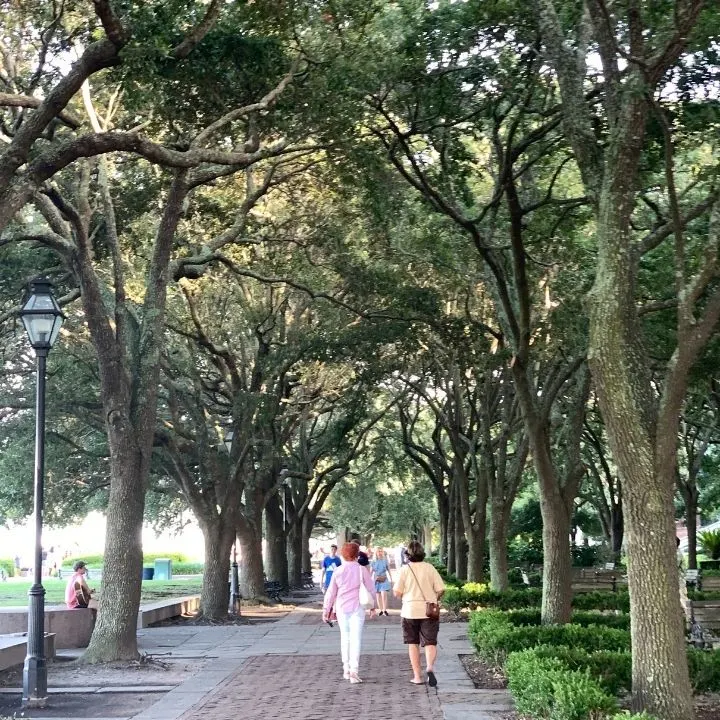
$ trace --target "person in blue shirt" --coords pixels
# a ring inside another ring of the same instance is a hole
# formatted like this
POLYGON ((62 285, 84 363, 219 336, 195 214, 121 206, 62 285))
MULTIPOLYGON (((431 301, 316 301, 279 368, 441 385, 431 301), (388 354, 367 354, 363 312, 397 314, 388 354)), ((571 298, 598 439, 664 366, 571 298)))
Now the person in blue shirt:
POLYGON ((322 564, 321 586, 325 592, 326 591, 330 583, 334 569, 341 565, 341 561, 337 554, 337 545, 331 545, 330 551, 330 555, 324 558, 322 564))

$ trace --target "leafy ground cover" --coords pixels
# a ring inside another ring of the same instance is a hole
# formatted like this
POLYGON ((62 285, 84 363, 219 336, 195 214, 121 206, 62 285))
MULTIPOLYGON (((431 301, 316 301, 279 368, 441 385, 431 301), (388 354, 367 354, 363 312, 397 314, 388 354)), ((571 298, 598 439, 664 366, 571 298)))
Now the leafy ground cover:
MULTIPOLYGON (((165 581, 146 580, 142 581, 142 589, 141 602, 151 602, 169 597, 177 597, 196 594, 200 592, 202 584, 202 576, 194 578, 165 581)), ((22 581, 16 580, 10 580, 0 583, 0 607, 21 606, 27 605, 28 599, 28 592, 32 583, 23 579, 22 581)), ((45 601, 46 605, 64 604, 64 596, 67 579, 47 578, 43 580, 43 585, 46 591, 45 601)), ((99 583, 94 583, 90 577, 89 586, 99 588, 99 583)))

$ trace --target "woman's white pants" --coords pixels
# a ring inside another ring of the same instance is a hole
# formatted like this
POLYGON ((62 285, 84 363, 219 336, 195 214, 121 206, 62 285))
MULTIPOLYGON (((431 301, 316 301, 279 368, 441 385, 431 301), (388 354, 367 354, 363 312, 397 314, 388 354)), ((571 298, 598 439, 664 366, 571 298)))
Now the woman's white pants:
POLYGON ((340 630, 341 642, 341 654, 344 672, 358 672, 362 632, 365 620, 365 610, 360 606, 353 612, 346 614, 341 611, 337 611, 337 619, 340 630))

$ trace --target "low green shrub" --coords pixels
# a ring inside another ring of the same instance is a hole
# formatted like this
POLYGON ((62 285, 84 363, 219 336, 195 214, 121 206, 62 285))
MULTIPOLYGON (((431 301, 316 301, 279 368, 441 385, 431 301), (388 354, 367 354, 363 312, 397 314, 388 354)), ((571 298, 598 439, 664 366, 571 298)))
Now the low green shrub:
POLYGON ((577 624, 557 625, 514 625, 506 613, 494 610, 473 612, 470 617, 468 632, 470 638, 478 653, 484 661, 493 664, 501 664, 509 653, 541 645, 564 646, 582 649, 591 652, 599 650, 624 651, 630 648, 630 631, 596 625, 582 626, 577 624))
POLYGON ((474 610, 478 608, 491 607, 506 610, 538 606, 541 600, 541 591, 538 587, 521 590, 509 590, 502 592, 493 591, 488 589, 480 592, 470 592, 464 589, 468 586, 477 584, 467 584, 461 588, 447 588, 441 602, 447 609, 457 613, 464 609, 474 610))
POLYGON ((509 688, 519 713, 538 718, 550 717, 554 720, 585 720, 596 717, 600 717, 617 710, 616 702, 588 673, 568 669, 560 659, 539 656, 534 649, 509 654, 505 667, 509 688))
POLYGON ((694 648, 688 649, 688 662, 691 681, 696 692, 716 692, 720 691, 720 650, 707 651, 694 648))
POLYGON ((581 610, 590 610, 611 611, 615 610, 623 612, 629 612, 629 594, 627 590, 620 590, 616 592, 611 591, 596 591, 585 593, 579 593, 574 596, 572 600, 572 605, 574 609, 581 610))
POLYGON ((194 574, 202 574, 204 570, 204 563, 176 562, 178 563, 173 562, 172 569, 173 574, 185 574, 189 575, 194 574))
POLYGON ((631 687, 632 674, 631 661, 631 655, 629 651, 604 651, 588 652, 582 649, 560 646, 541 645, 534 649, 538 657, 554 658, 562 662, 569 669, 588 673, 611 695, 616 696, 623 690, 629 691, 631 687))
POLYGON ((93 555, 87 555, 75 556, 64 559, 61 566, 65 569, 72 569, 72 567, 76 561, 80 560, 84 561, 87 567, 92 569, 93 568, 97 569, 102 567, 104 559, 102 554, 97 554, 93 555))
POLYGON ((0 558, 0 566, 5 572, 8 577, 13 577, 15 572, 15 563, 14 558, 0 558))
POLYGON ((625 711, 615 714, 610 720, 658 720, 657 716, 650 715, 644 712, 640 713, 632 713, 629 711, 625 711))
MULTIPOLYGON (((589 611, 573 611, 571 619, 571 623, 585 627, 595 625, 599 625, 624 630, 630 630, 630 616, 625 614, 618 615, 589 611)), ((541 612, 539 608, 527 608, 525 609, 519 609, 506 612, 507 619, 514 625, 540 625, 541 619, 541 612)))
POLYGON ((143 564, 152 564, 157 559, 170 559, 172 562, 174 567, 176 563, 185 563, 189 562, 188 556, 182 553, 172 552, 167 552, 165 553, 144 553, 143 558, 143 564))

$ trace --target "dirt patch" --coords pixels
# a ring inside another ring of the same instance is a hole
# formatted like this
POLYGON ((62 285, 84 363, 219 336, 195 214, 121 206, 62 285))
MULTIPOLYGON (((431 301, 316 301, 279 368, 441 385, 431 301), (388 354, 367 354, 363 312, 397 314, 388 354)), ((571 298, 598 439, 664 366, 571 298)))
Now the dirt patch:
POLYGON ((20 694, 12 695, 0 695, 0 716, 31 718, 65 718, 69 717, 82 718, 125 718, 136 714, 161 697, 155 694, 129 692, 116 694, 54 694, 49 696, 46 708, 28 709, 22 708, 20 694))
POLYGON ((476 689, 505 689, 507 686, 507 680, 500 668, 490 666, 480 660, 477 655, 468 654, 459 656, 462 663, 468 675, 474 683, 476 689))
MULTIPOLYGON (((92 692, 97 688, 114 687, 123 687, 131 690, 132 686, 176 686, 196 674, 207 662, 203 657, 196 660, 163 658, 162 660, 147 656, 132 662, 104 663, 93 665, 82 664, 73 659, 61 656, 47 662, 48 676, 48 686, 58 688, 83 687, 92 692)), ((6 688, 22 688, 23 665, 18 665, 0 673, 0 686, 6 688)))

